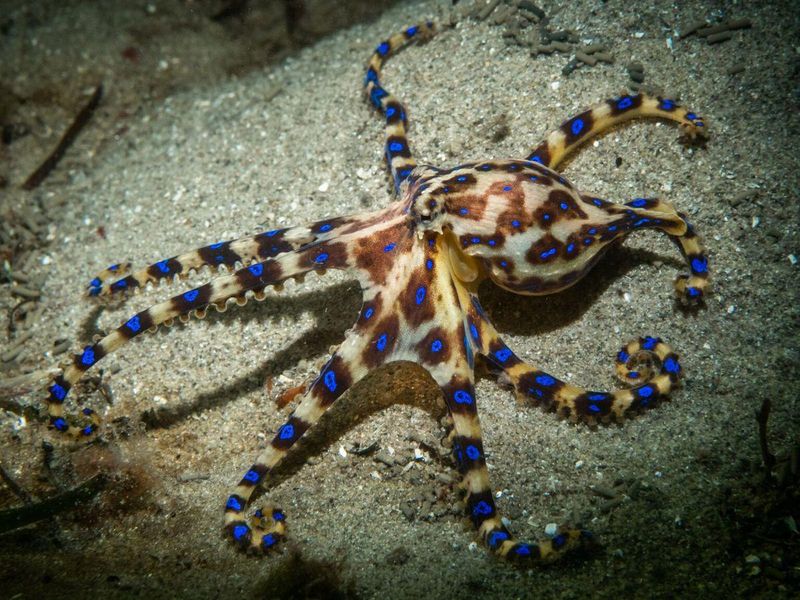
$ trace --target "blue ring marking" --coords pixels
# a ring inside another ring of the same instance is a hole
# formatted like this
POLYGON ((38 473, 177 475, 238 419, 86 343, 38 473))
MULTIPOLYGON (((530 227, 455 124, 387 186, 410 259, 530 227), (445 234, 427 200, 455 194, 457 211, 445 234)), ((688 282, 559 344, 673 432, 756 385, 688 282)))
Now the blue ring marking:
POLYGON ((664 361, 663 366, 664 370, 668 373, 675 374, 679 373, 681 369, 679 362, 673 358, 669 357, 664 361))
POLYGON ((123 289, 127 287, 127 282, 124 278, 112 284, 112 288, 119 289, 123 289))
POLYGON ((463 216, 468 214, 469 210, 466 208, 463 207, 459 209, 459 214, 463 216))
POLYGON ((542 260, 546 260, 552 256, 556 254, 557 250, 556 248, 552 248, 548 250, 541 253, 540 252, 540 257, 542 260))
POLYGON ((380 352, 384 351, 388 340, 387 334, 385 333, 384 333, 377 339, 376 343, 376 347, 380 352))
POLYGON ((387 119, 393 117, 394 115, 397 111, 395 107, 390 106, 388 107, 387 107, 385 111, 385 115, 387 119))
POLYGON ((591 200, 593 204, 598 207, 602 207, 603 203, 599 198, 595 198, 591 200))
POLYGON ((467 176, 465 175, 461 175, 457 177, 456 176, 456 181, 460 182, 464 182, 467 180, 467 176))
POLYGON ((702 293, 700 289, 695 287, 688 287, 687 289, 686 287, 686 292, 689 297, 694 298, 698 297, 702 295, 702 293))
POLYGON ((405 32, 406 36, 410 37, 414 36, 417 32, 418 30, 418 26, 410 26, 405 32))
POLYGON ((660 107, 663 110, 672 110, 675 106, 675 102, 669 99, 662 99, 660 107))
POLYGON ((512 186, 508 185, 507 185, 503 187, 504 192, 505 191, 510 191, 514 188, 512 186))
POLYGON ((399 174, 401 179, 404 179, 410 176, 412 170, 407 168, 408 169, 405 169, 401 170, 399 174))
POLYGON ((388 41, 384 41, 377 46, 376 51, 380 56, 386 56, 388 53, 390 49, 390 45, 388 41))
POLYGON ((505 268, 508 266, 508 262, 505 260, 501 260, 500 263, 501 268, 505 268))
POLYGON ((432 259, 427 259, 425 265, 426 263, 426 269, 429 270, 433 269, 434 263, 432 259))
POLYGON ((552 539, 552 543, 555 548, 555 549, 559 549, 567 542, 566 538, 563 534, 559 534, 552 539))
POLYGON ((84 351, 80 359, 82 364, 88 367, 93 365, 95 362, 95 355, 94 351, 91 347, 87 347, 84 351))
POLYGON ((81 435, 89 437, 95 430, 95 428, 94 424, 92 424, 85 426, 81 431, 81 435))
POLYGON ((540 385, 548 387, 553 385, 557 382, 555 378, 547 374, 543 374, 535 376, 535 381, 540 385))
POLYGON ((502 363, 506 361, 512 355, 512 351, 506 347, 498 350, 494 353, 495 358, 502 363))
POLYGON ((334 392, 337 388, 336 374, 332 370, 325 373, 323 378, 323 382, 330 392, 334 392))
POLYGON ((583 242, 585 246, 588 246, 592 244, 593 242, 593 238, 589 237, 585 238, 584 238, 583 242))
POLYGON ((102 286, 102 281, 98 278, 96 277, 90 281, 89 286, 90 287, 98 287, 102 286))
POLYGON ((369 67, 365 75, 364 84, 367 85, 370 81, 374 82, 378 82, 378 76, 376 71, 371 67, 369 67))
POLYGON ((456 403, 461 404, 473 404, 473 398, 470 393, 464 390, 458 390, 454 392, 453 397, 456 403))
POLYGON ((511 223, 514 228, 519 228, 520 226, 520 221, 516 219, 513 219, 511 223))
POLYGON ((64 418, 58 417, 52 423, 53 427, 59 431, 63 432, 67 430, 68 426, 64 418))
POLYGON ((707 262, 708 262, 706 257, 696 257, 691 260, 691 269, 694 274, 701 274, 707 272, 707 262))
POLYGON ((263 548, 269 548, 275 545, 278 541, 274 534, 268 533, 263 536, 261 543, 263 548))
POLYGON ((649 222, 651 220, 648 218, 642 218, 634 222, 632 226, 635 228, 639 227, 649 222))
POLYGON ((273 237, 282 231, 278 229, 274 229, 276 230, 272 230, 265 232, 265 235, 268 237, 273 237))
POLYGON ((496 246, 497 242, 495 239, 489 239, 488 242, 487 242, 490 247, 492 247, 496 246))
POLYGON ((118 270, 120 266, 119 262, 115 264, 113 264, 108 267, 107 270, 114 272, 118 270))
POLYGON ((488 538, 487 543, 491 549, 495 549, 499 546, 501 542, 509 539, 509 534, 503 531, 493 531, 488 538))
POLYGON ((388 244, 383 248, 384 253, 385 252, 389 252, 395 248, 396 246, 397 245, 393 242, 392 242, 388 244))
POLYGON ((321 264, 325 263, 328 259, 330 254, 326 253, 321 253, 314 258, 313 262, 317 264, 321 264))
POLYGON ((473 461, 479 459, 481 455, 477 447, 473 445, 468 445, 465 451, 467 456, 473 461))
POLYGON ((415 296, 415 301, 417 305, 421 305, 425 299, 427 291, 425 286, 420 286, 417 290, 415 296))
POLYGON ((575 247, 575 244, 573 243, 569 243, 566 249, 567 253, 572 253, 575 247))
POLYGON ((480 342, 480 338, 478 330, 475 324, 474 323, 470 323, 469 327, 471 335, 476 342, 480 342))
POLYGON ((167 260, 163 260, 156 263, 157 268, 164 274, 168 274, 170 271, 167 260))
POLYGON ((54 398, 60 401, 64 399, 67 395, 67 391, 64 387, 57 383, 50 386, 49 391, 54 398))
POLYGON ((432 343, 430 348, 432 352, 437 353, 441 351, 443 347, 443 344, 441 340, 437 338, 432 343))
POLYGON ((248 271, 254 276, 256 277, 260 277, 263 273, 263 264, 259 263, 257 263, 248 267, 248 271))
POLYGON ((189 303, 194 302, 197 298, 199 294, 199 290, 195 289, 187 292, 183 294, 183 298, 189 303))
POLYGON ((551 219, 551 215, 548 213, 544 213, 542 217, 544 219, 542 220, 548 221, 551 219))
POLYGON ((618 100, 617 105, 617 110, 624 110, 628 108, 633 104, 633 99, 629 96, 624 96, 618 100))
POLYGON ((331 230, 332 229, 332 225, 329 223, 325 223, 319 227, 319 231, 322 232, 326 232, 331 230))
POLYGON ((589 411, 593 413, 597 413, 601 412, 601 408, 595 404, 589 404, 587 408, 588 408, 589 411))
POLYGON ((228 508, 238 512, 242 510, 242 505, 240 501, 234 496, 230 496, 226 503, 226 508, 228 508))
POLYGON ((387 96, 388 94, 384 89, 376 85, 370 93, 370 99, 374 106, 380 109, 381 105, 381 99, 387 96))
POLYGON ((470 239, 473 244, 479 244, 481 240, 480 239, 479 237, 474 237, 470 239))
POLYGON ((685 117, 689 120, 693 121, 697 119, 698 118, 696 114, 692 112, 685 114, 685 117))
POLYGON ((365 320, 369 320, 374 313, 374 308, 370 307, 368 307, 364 313, 364 316, 365 320))
POLYGON ((285 520, 286 516, 285 515, 281 510, 275 509, 274 508, 272 515, 272 519, 275 521, 281 521, 285 520))
POLYGON ((232 531, 232 535, 235 541, 239 541, 249 533, 250 529, 247 525, 241 524, 235 526, 232 531))
POLYGON ((642 398, 648 398, 652 396, 654 392, 652 386, 648 385, 642 387, 637 390, 637 394, 642 398))
POLYGON ((404 149, 404 145, 400 142, 394 141, 389 144, 388 148, 390 152, 400 152, 404 149))
POLYGON ((659 340, 650 336, 644 338, 642 345, 642 348, 646 350, 651 350, 655 347, 659 340))
POLYGON ((610 396, 609 394, 600 392, 596 392, 594 393, 590 393, 587 397, 589 401, 594 402, 600 402, 609 400, 610 396))
POLYGON ((572 134, 576 136, 580 134, 584 127, 584 122, 581 118, 576 118, 573 122, 571 126, 571 130, 572 134))
POLYGON ((127 327, 129 331, 133 333, 137 333, 141 328, 140 317, 137 315, 132 317, 125 323, 125 327, 127 327))
POLYGON ((647 202, 647 200, 643 198, 637 198, 627 204, 630 206, 634 206, 632 207, 640 208, 646 206, 647 202))
POLYGON ((640 375, 638 371, 629 371, 627 375, 628 378, 631 379, 638 379, 640 375))
POLYGON ((101 287, 94 287, 89 289, 88 294, 91 296, 97 296, 101 293, 102 289, 101 287))
POLYGON ((561 202, 560 205, 559 205, 562 210, 566 211, 569 207, 569 205, 565 202, 561 202))
POLYGON ((83 415, 89 416, 95 413, 94 412, 91 408, 85 408, 81 411, 83 415))
POLYGON ((532 552, 529 544, 521 543, 514 548, 514 553, 519 556, 530 556, 532 552))
POLYGON ((224 242, 220 242, 212 244, 208 247, 213 250, 214 250, 218 249, 223 246, 224 242))
POLYGON ((295 434, 295 430, 292 424, 288 423, 280 427, 279 434, 279 438, 282 440, 288 440, 293 438, 295 434))
POLYGON ((256 484, 260 481, 261 477, 258 472, 251 469, 244 475, 243 479, 256 484))
POLYGON ((618 228, 618 226, 616 225, 612 225, 607 228, 607 231, 611 232, 615 232, 618 228))
POLYGON ((482 500, 476 504, 473 508, 473 515, 478 516, 486 516, 490 515, 494 512, 492 507, 487 502, 482 500))
POLYGON ((485 171, 491 170, 491 168, 492 168, 490 164, 483 164, 478 167, 480 170, 485 171))
POLYGON ((535 155, 529 158, 530 161, 535 162, 542 164, 544 164, 544 162, 542 158, 537 155, 535 155))

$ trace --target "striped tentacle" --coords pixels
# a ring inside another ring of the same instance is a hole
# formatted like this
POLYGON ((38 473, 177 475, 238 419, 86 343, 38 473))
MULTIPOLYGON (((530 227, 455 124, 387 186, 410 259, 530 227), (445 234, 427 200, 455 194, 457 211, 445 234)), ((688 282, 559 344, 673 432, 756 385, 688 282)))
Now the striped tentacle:
POLYGON ((634 95, 625 95, 596 104, 585 111, 567 120, 557 129, 548 134, 542 142, 527 156, 527 160, 538 162, 554 169, 572 152, 583 143, 604 131, 628 120, 640 118, 656 118, 677 122, 687 137, 692 140, 707 137, 707 130, 703 118, 673 100, 641 93, 634 95))
POLYGON ((469 316, 473 340, 482 355, 503 373, 505 379, 511 383, 520 398, 553 410, 558 414, 574 421, 581 420, 588 423, 621 421, 630 414, 654 407, 661 400, 666 399, 680 380, 682 369, 678 357, 669 345, 655 337, 643 337, 630 342, 617 353, 615 360, 615 370, 619 379, 632 387, 609 391, 591 391, 565 382, 521 360, 503 341, 474 295, 469 316))
POLYGON ((323 272, 328 268, 338 269, 350 267, 346 236, 344 239, 313 243, 300 250, 242 268, 230 275, 219 277, 208 283, 168 299, 134 315, 119 327, 92 345, 86 347, 80 354, 76 354, 62 375, 56 377, 48 389, 48 410, 51 426, 57 430, 76 436, 89 436, 97 429, 97 418, 89 408, 83 412, 92 418, 92 422, 83 427, 70 424, 65 417, 64 401, 69 391, 91 367, 141 333, 154 330, 161 324, 170 325, 176 317, 186 321, 191 316, 203 317, 208 307, 213 305, 219 310, 224 310, 228 301, 234 299, 241 304, 246 303, 246 292, 253 292, 256 299, 263 299, 266 287, 271 286, 279 289, 281 284, 291 278, 297 278, 310 271, 323 272))
POLYGON ((307 226, 271 230, 254 235, 212 244, 177 256, 161 260, 149 266, 123 277, 129 271, 130 263, 113 265, 102 272, 89 283, 87 293, 89 297, 106 299, 112 296, 117 297, 139 290, 150 284, 156 285, 161 282, 171 283, 177 279, 184 279, 193 272, 208 266, 214 273, 222 267, 232 270, 294 251, 305 245, 332 239, 341 233, 342 229, 352 222, 352 218, 336 218, 319 221, 307 226))
POLYGON ((386 132, 385 153, 396 193, 400 193, 401 186, 410 176, 417 163, 410 151, 407 135, 407 123, 406 112, 400 101, 386 90, 381 84, 379 78, 384 61, 401 48, 418 39, 426 39, 433 35, 435 31, 433 23, 428 22, 415 25, 393 35, 378 45, 368 64, 364 82, 366 94, 373 105, 386 118, 386 132))

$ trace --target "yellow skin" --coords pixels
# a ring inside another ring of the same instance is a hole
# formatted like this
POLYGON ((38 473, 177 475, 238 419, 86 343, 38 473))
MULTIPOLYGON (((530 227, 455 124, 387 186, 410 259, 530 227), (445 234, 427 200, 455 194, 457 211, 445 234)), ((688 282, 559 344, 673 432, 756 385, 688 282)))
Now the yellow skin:
POLYGON ((676 241, 691 270, 674 284, 678 298, 689 305, 701 302, 708 280, 707 260, 698 237, 683 215, 661 199, 637 199, 620 206, 579 192, 555 170, 564 157, 592 136, 631 118, 652 117, 676 121, 691 139, 704 135, 704 120, 670 100, 643 95, 625 96, 599 103, 551 132, 526 159, 485 161, 445 170, 417 164, 409 150, 403 106, 379 84, 379 72, 386 57, 411 41, 434 33, 429 23, 408 28, 379 45, 368 66, 365 87, 369 99, 386 120, 386 156, 398 198, 383 210, 326 220, 211 245, 154 264, 124 277, 129 265, 109 267, 89 284, 90 297, 112 297, 163 279, 172 280, 204 266, 232 268, 234 272, 144 310, 78 355, 50 387, 48 402, 51 426, 74 436, 90 436, 100 423, 94 413, 85 410, 91 422, 83 427, 70 424, 63 413, 66 394, 92 365, 141 333, 189 316, 203 317, 209 305, 223 310, 231 299, 242 305, 251 296, 262 300, 268 286, 278 288, 289 278, 301 279, 309 270, 346 269, 360 280, 364 302, 358 319, 317 377, 308 383, 294 411, 229 496, 225 509, 225 526, 233 541, 244 550, 269 551, 285 534, 285 514, 275 507, 246 518, 246 507, 257 485, 302 436, 347 389, 373 369, 393 361, 413 361, 425 368, 439 385, 453 423, 451 439, 466 498, 467 513, 487 546, 496 554, 523 563, 553 560, 591 541, 588 532, 570 529, 539 543, 520 543, 505 529, 495 506, 483 453, 482 437, 473 384, 475 356, 482 356, 513 385, 518 396, 576 420, 590 422, 620 420, 667 397, 679 379, 682 370, 672 349, 659 339, 647 337, 629 343, 617 356, 617 375, 630 386, 613 392, 592 392, 557 379, 521 360, 506 346, 478 302, 477 289, 486 277, 507 290, 522 294, 548 294, 569 286, 586 274, 609 247, 637 229, 659 229, 676 241))

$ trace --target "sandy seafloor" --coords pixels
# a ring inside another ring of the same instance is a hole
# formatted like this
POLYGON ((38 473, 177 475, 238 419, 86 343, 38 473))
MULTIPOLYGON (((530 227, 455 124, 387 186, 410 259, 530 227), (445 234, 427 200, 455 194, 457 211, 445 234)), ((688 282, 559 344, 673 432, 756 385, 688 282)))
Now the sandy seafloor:
MULTIPOLYGON (((603 546, 591 556, 540 569, 520 570, 495 559, 477 545, 466 521, 448 511, 459 495, 445 481, 458 477, 444 449, 436 451, 441 432, 433 389, 411 368, 369 378, 333 408, 332 426, 299 450, 299 463, 279 475, 263 497, 287 511, 291 536, 285 546, 306 560, 333 563, 343 594, 361 598, 786 597, 798 593, 797 534, 776 532, 791 513, 763 515, 749 503, 760 493, 760 456, 754 412, 766 397, 773 402, 768 434, 774 452, 787 452, 798 437, 798 268, 788 257, 800 254, 798 227, 798 9, 790 3, 578 1, 563 6, 542 2, 554 28, 573 28, 583 40, 607 43, 617 62, 562 75, 567 56, 535 57, 503 38, 504 26, 467 19, 422 46, 413 46, 388 62, 382 82, 409 107, 412 146, 421 160, 443 166, 490 157, 522 157, 545 133, 589 104, 620 93, 628 81, 624 65, 634 59, 644 64, 649 82, 677 95, 708 120, 713 135, 704 149, 684 147, 674 126, 638 121, 588 144, 563 171, 579 188, 616 201, 661 195, 689 214, 707 244, 715 290, 702 311, 686 314, 672 299, 672 281, 682 267, 667 237, 651 231, 634 235, 573 289, 553 297, 532 299, 484 288, 484 305, 517 354, 558 377, 596 389, 614 387, 610 360, 622 342, 642 334, 662 335, 680 353, 687 378, 671 401, 624 424, 589 428, 522 405, 484 373, 476 384, 490 474, 511 529, 524 538, 542 538, 546 524, 572 516, 594 532, 603 546), (750 17, 753 27, 714 47, 692 38, 666 45, 673 30, 699 17, 750 17), (419 448, 420 459, 403 472, 351 451, 372 443, 406 466, 419 448), (611 508, 590 487, 621 484, 621 501, 611 508), (508 135, 495 136, 501 114, 508 135), (389 397, 402 403, 376 410, 389 397)), ((0 597, 290 597, 288 579, 269 576, 287 564, 288 552, 260 559, 243 557, 221 536, 222 506, 227 493, 287 415, 273 396, 309 377, 359 313, 359 286, 342 274, 330 273, 267 299, 146 337, 103 361, 103 378, 114 398, 111 406, 86 392, 108 422, 99 445, 76 446, 57 437, 36 417, 15 431, 13 414, 5 413, 0 438, 3 465, 21 486, 42 499, 103 469, 117 479, 89 506, 0 537, 0 597), (154 406, 168 411, 171 423, 144 428, 142 415, 154 406), (42 441, 53 442, 52 474, 44 468, 42 441)), ((80 296, 95 272, 120 259, 141 266, 205 244, 271 228, 382 207, 390 198, 382 160, 382 123, 362 96, 363 66, 378 41, 407 24, 442 13, 448 3, 408 1, 388 10, 372 23, 341 30, 276 65, 155 99, 101 132, 89 130, 36 194, 48 210, 50 242, 29 256, 25 273, 42 280, 41 315, 18 363, 4 378, 51 366, 66 358, 51 356, 54 339, 71 338, 73 350, 171 292, 163 287, 99 311, 80 296)), ((7 332, 12 285, 0 284, 2 330, 7 332)), ((32 196, 14 189, 25 174, 20 166, 5 201, 23 203, 32 196)), ((39 389, 13 399, 22 405, 43 408, 39 389)), ((21 504, 3 487, 2 507, 21 504)))

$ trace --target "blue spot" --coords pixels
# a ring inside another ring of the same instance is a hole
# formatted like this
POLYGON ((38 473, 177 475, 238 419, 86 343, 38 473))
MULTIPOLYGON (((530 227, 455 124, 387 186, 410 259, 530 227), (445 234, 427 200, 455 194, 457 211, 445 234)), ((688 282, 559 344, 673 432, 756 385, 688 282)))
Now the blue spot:
POLYGON ((507 185, 503 187, 504 192, 505 191, 510 191, 514 188, 511 187, 513 186, 507 185))
POLYGON ((268 237, 273 237, 281 231, 277 229, 275 230, 271 230, 266 232, 265 235, 268 237))
POLYGON ((555 378, 547 374, 543 374, 535 376, 535 381, 540 385, 548 387, 554 385, 556 382, 555 378))
POLYGON ((468 214, 468 212, 469 212, 467 208, 463 208, 459 209, 459 214, 463 216, 468 214))
POLYGON ((466 448, 466 453, 469 458, 474 461, 480 458, 480 452, 476 446, 472 445, 468 445, 466 448))
POLYGON ((320 226, 319 229, 320 232, 326 232, 331 230, 332 229, 332 225, 328 223, 327 223, 320 226))
POLYGON ((639 388, 637 391, 638 395, 642 398, 648 398, 652 396, 654 392, 653 388, 650 385, 639 388))
POLYGON ((399 175, 401 179, 405 179, 405 178, 409 177, 412 171, 411 169, 404 169, 400 171, 399 175))
POLYGON ((188 302, 190 303, 195 301, 199 294, 199 290, 195 289, 187 292, 183 294, 183 298, 188 302))
POLYGON ((239 541, 248 534, 250 530, 248 526, 243 524, 239 524, 241 525, 237 525, 233 528, 232 535, 235 541, 239 541))
POLYGON ((668 99, 663 99, 661 102, 660 108, 664 110, 671 110, 675 107, 675 103, 672 100, 668 99))
POLYGON ((125 325, 132 333, 137 333, 141 328, 140 316, 136 315, 128 320, 125 325))
POLYGON ((329 257, 330 256, 326 253, 321 253, 314 258, 314 262, 318 264, 322 264, 326 262, 329 257))
POLYGON ((529 180, 534 182, 538 180, 538 176, 532 175, 530 177, 529 175, 529 180))
POLYGON ((415 297, 415 301, 417 305, 421 305, 425 299, 426 295, 426 291, 427 291, 425 286, 420 286, 416 291, 415 297))
POLYGON ((691 112, 686 114, 686 118, 693 121, 696 119, 697 119, 697 115, 694 113, 691 112))
POLYGON ((480 165, 478 168, 483 171, 487 171, 491 169, 492 168, 490 164, 482 164, 484 165, 480 165))
POLYGON ((213 250, 214 250, 218 249, 222 247, 224 243, 223 242, 219 242, 219 243, 212 244, 208 247, 213 250))
POLYGON ((365 310, 364 315, 365 320, 367 320, 371 318, 371 317, 374 313, 374 308, 370 307, 365 310))
POLYGON ((629 371, 627 375, 628 378, 631 379, 638 379, 640 375, 638 371, 629 371))
POLYGON ((514 549, 514 553, 519 556, 530 556, 532 551, 530 545, 523 543, 519 543, 514 549))
POLYGON ((598 199, 599 198, 595 198, 591 200, 593 204, 598 207, 602 207, 603 203, 602 200, 598 199))
POLYGON ((441 340, 437 338, 432 343, 430 348, 432 352, 437 353, 441 351, 443 347, 443 344, 441 340))
POLYGON ((619 99, 617 103, 617 110, 624 110, 630 107, 633 103, 632 97, 626 96, 619 99))
POLYGON ((594 235, 597 233, 597 229, 593 227, 589 229, 588 232, 590 235, 594 235))
POLYGON ((82 436, 89 436, 94 432, 95 428, 96 427, 92 424, 85 426, 81 431, 82 436))
POLYGON ((659 340, 655 338, 649 336, 644 338, 642 345, 642 348, 646 350, 651 350, 655 347, 659 340))
POLYGON ((548 221, 551 219, 551 215, 548 213, 544 213, 542 217, 544 221, 548 221))
POLYGON ((81 411, 83 415, 89 416, 95 413, 94 412, 92 409, 88 408, 85 408, 81 411))
POLYGON ((379 55, 384 56, 389 52, 390 48, 390 44, 387 42, 383 42, 377 46, 376 51, 379 55))
POLYGON ((279 433, 279 438, 282 440, 288 440, 294 438, 295 432, 293 425, 287 423, 280 428, 279 433))
POLYGON ((707 257, 696 257, 691 260, 691 269, 694 274, 701 274, 707 271, 707 257))
POLYGON ((391 106, 386 108, 385 113, 386 117, 389 118, 393 117, 397 111, 398 110, 394 107, 391 106))
POLYGON ((643 198, 638 198, 628 203, 629 206, 634 206, 632 207, 640 208, 646 206, 647 202, 647 200, 643 198))
POLYGON ((127 287, 127 280, 123 279, 112 284, 112 287, 116 289, 123 289, 127 287))
POLYGON ((368 82, 372 81, 373 82, 377 82, 378 78, 377 72, 372 68, 370 67, 367 71, 365 77, 365 85, 369 83, 368 82))
POLYGON ((167 275, 170 271, 167 260, 163 260, 156 263, 157 268, 163 273, 167 275))
POLYGON ((680 365, 677 360, 669 356, 664 362, 663 367, 666 372, 671 374, 675 374, 679 373, 681 369, 680 365))
POLYGON ((65 398, 67 394, 67 390, 59 384, 55 383, 49 388, 49 391, 54 398, 61 401, 65 398))
POLYGON ((606 229, 610 232, 615 232, 618 228, 618 226, 616 225, 611 225, 613 226, 610 226, 606 229))
POLYGON ((508 262, 505 260, 501 260, 500 263, 501 268, 505 268, 508 266, 508 262))
POLYGON ((585 246, 591 245, 592 241, 593 243, 593 238, 587 237, 588 238, 584 238, 583 242, 585 246))
POLYGON ((478 330, 475 324, 471 322, 469 326, 471 334, 473 338, 478 343, 480 339, 478 330))
POLYGON ((263 548, 269 548, 273 546, 277 543, 277 539, 274 534, 271 533, 263 535, 261 543, 263 548))
POLYGON ((244 475, 243 479, 255 484, 259 482, 261 477, 257 471, 253 470, 250 470, 244 475))
POLYGON ((98 296, 102 290, 102 288, 100 287, 92 287, 87 293, 91 296, 98 296))
POLYGON ((576 136, 580 134, 584 127, 584 122, 581 118, 576 118, 573 122, 571 126, 571 131, 574 136, 576 136))
POLYGON ((575 243, 571 243, 567 246, 566 250, 568 253, 572 253, 575 247, 575 243))
POLYGON ((400 142, 394 141, 394 142, 390 143, 388 147, 389 151, 392 152, 400 152, 404 149, 404 145, 400 142))
POLYGON ((90 281, 89 286, 90 287, 99 287, 103 284, 99 278, 94 278, 94 279, 90 281))
POLYGON ((226 503, 226 508, 231 509, 238 512, 242 510, 242 505, 238 498, 234 496, 230 496, 226 503))
POLYGON ((500 544, 502 542, 510 538, 509 534, 503 531, 493 531, 488 538, 487 543, 491 549, 496 549, 500 544))
POLYGON ((556 248, 552 248, 548 250, 541 253, 540 252, 540 257, 542 260, 546 260, 552 256, 556 254, 557 250, 556 248))
POLYGON ((565 202, 561 202, 560 204, 560 208, 565 211, 569 208, 568 204, 565 202))
POLYGON ((87 347, 84 351, 81 357, 81 363, 87 367, 93 365, 95 361, 95 356, 94 351, 91 347, 87 347))
POLYGON ((621 350, 617 355, 617 360, 621 363, 625 363, 629 360, 630 356, 625 350, 621 350))
POLYGON ((601 412, 601 408, 594 404, 591 404, 587 407, 589 411, 593 413, 597 413, 601 412))
POLYGON ((431 270, 433 268, 434 264, 432 259, 427 259, 426 262, 426 268, 427 270, 431 270))
POLYGON ((535 162, 542 164, 544 163, 543 159, 537 155, 535 155, 529 158, 530 161, 535 162))
POLYGON ((594 402, 598 402, 607 401, 610 397, 607 393, 595 392, 594 393, 590 393, 587 397, 589 401, 594 402))
POLYGON ((473 244, 479 244, 481 240, 480 239, 479 237, 474 237, 470 239, 473 244))
POLYGON ((52 423, 53 427, 59 431, 65 431, 69 428, 66 422, 63 418, 60 417, 55 419, 52 423))
POLYGON ((496 242, 497 243, 495 239, 491 239, 487 242, 490 247, 492 247, 496 246, 496 242))
POLYGON ((493 508, 485 501, 480 501, 474 506, 473 511, 473 515, 478 516, 485 516, 493 514, 493 508))
POLYGON ((407 29, 405 33, 407 37, 411 37, 415 35, 416 34, 418 30, 418 26, 412 26, 407 29))
POLYGON ((376 346, 376 347, 379 351, 383 352, 385 348, 388 340, 387 335, 388 334, 384 333, 377 339, 376 346))
POLYGON ((560 549, 566 542, 566 537, 562 534, 556 536, 552 539, 552 543, 553 545, 556 549, 560 549))
POLYGON ((633 223, 633 225, 632 225, 634 228, 639 227, 649 222, 651 220, 648 218, 642 218, 633 223))
POLYGON ((473 404, 473 399, 470 393, 464 390, 458 390, 454 393, 453 397, 456 403, 461 404, 473 404))
POLYGON ((519 228, 520 226, 520 221, 515 219, 511 221, 511 223, 514 228, 519 228))
POLYGON ((688 288, 687 288, 686 292, 689 297, 694 298, 701 296, 701 292, 699 288, 694 287, 690 287, 688 288))
POLYGON ((382 88, 377 86, 372 89, 370 93, 370 99, 374 106, 379 108, 381 105, 381 99, 389 94, 382 88))
POLYGON ((384 247, 383 251, 385 252, 389 252, 395 248, 396 244, 393 242, 391 242, 384 247))
POLYGON ((456 181, 460 182, 464 182, 467 180, 467 176, 465 175, 461 175, 457 177, 456 176, 456 181))
POLYGON ((334 392, 337 388, 337 384, 336 377, 335 373, 333 371, 329 371, 325 373, 323 379, 324 383, 330 392, 334 392))
POLYGON ((495 358, 502 363, 506 361, 512 355, 512 351, 507 347, 496 351, 494 354, 495 358))
POLYGON ((276 508, 273 512, 272 517, 274 521, 282 521, 286 519, 285 514, 281 511, 277 509, 276 508))

